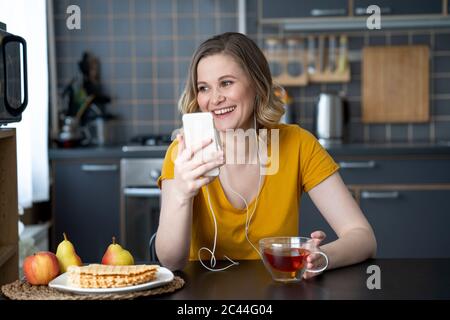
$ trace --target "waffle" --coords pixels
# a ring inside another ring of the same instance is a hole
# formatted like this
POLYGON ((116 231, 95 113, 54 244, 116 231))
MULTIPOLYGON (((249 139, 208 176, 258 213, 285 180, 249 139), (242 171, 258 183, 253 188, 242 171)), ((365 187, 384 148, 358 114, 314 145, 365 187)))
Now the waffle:
POLYGON ((138 265, 118 266, 95 264, 91 264, 83 267, 75 266, 70 266, 68 269, 68 284, 72 286, 83 288, 110 288, 130 286, 148 282, 155 279, 158 265, 138 265))

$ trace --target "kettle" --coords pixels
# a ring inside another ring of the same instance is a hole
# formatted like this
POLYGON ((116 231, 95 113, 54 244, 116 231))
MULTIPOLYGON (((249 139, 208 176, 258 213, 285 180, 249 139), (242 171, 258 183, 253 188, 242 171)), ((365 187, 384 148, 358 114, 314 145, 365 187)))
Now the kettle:
POLYGON ((316 136, 321 144, 324 145, 335 143, 342 143, 344 132, 344 120, 346 111, 344 107, 344 101, 338 94, 330 92, 320 93, 315 110, 315 115, 314 124, 316 136))

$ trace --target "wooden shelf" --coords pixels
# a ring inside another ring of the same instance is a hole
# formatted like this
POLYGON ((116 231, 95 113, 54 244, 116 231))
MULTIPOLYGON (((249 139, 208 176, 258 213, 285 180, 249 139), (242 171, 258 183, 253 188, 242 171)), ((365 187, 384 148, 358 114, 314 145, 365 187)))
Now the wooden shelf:
POLYGON ((11 245, 7 245, 5 246, 1 246, 0 249, 0 267, 4 265, 10 258, 14 256, 17 250, 17 246, 11 245))
MULTIPOLYGON (((343 42, 337 44, 331 56, 329 50, 325 44, 327 39, 323 36, 319 36, 320 40, 312 57, 306 48, 298 49, 298 52, 293 53, 289 56, 289 50, 285 45, 281 47, 284 42, 283 38, 268 38, 266 46, 270 44, 274 48, 263 50, 272 72, 273 81, 278 84, 284 86, 306 86, 311 83, 343 83, 351 81, 350 64, 348 63, 347 42, 347 38, 344 34, 334 38, 338 42, 343 42), (295 71, 301 70, 299 76, 293 76, 289 71, 289 65, 293 65, 295 71), (340 46, 345 44, 345 56, 341 58, 339 55, 340 46), (309 72, 309 65, 313 66, 316 72, 312 73, 309 72), (331 73, 329 65, 333 63, 336 66, 331 73), (339 70, 339 62, 346 63, 339 70)), ((307 40, 303 39, 299 42, 304 44, 307 40)))
POLYGON ((0 139, 11 137, 14 137, 15 135, 15 130, 11 128, 3 128, 5 129, 0 128, 0 139))
POLYGON ((0 213, 0 285, 11 282, 18 279, 18 271, 19 267, 18 258, 18 216, 17 171, 16 140, 16 131, 12 128, 0 128, 0 213))
POLYGON ((329 72, 316 73, 309 75, 309 82, 314 83, 332 83, 349 82, 350 80, 350 70, 347 68, 345 71, 340 73, 338 72, 333 73, 329 72))

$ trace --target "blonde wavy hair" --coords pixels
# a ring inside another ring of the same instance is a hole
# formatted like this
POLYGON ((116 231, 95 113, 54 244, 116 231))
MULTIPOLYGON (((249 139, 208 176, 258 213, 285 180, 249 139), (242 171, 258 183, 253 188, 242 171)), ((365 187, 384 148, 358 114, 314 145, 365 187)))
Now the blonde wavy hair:
POLYGON ((221 53, 231 56, 241 67, 247 75, 255 89, 256 94, 255 99, 256 119, 259 125, 266 128, 272 128, 279 123, 280 119, 284 113, 283 103, 279 97, 274 94, 277 86, 273 84, 271 75, 268 63, 264 55, 257 45, 249 38, 241 33, 227 32, 213 37, 203 42, 197 49, 192 58, 185 88, 179 100, 178 105, 181 114, 199 112, 199 106, 197 102, 197 67, 200 60, 205 57, 221 53))

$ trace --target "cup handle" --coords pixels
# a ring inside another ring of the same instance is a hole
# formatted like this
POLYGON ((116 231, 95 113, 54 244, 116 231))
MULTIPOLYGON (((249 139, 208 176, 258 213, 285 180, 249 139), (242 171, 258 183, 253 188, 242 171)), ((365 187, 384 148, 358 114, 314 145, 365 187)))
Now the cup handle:
POLYGON ((328 262, 329 262, 327 255, 325 253, 318 251, 312 253, 319 254, 320 254, 324 256, 326 261, 326 262, 325 266, 319 269, 306 269, 306 272, 317 273, 324 271, 328 266, 328 262))

